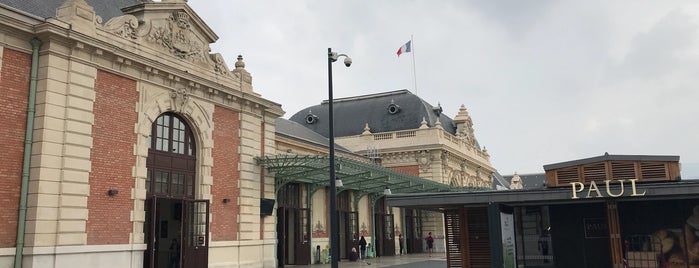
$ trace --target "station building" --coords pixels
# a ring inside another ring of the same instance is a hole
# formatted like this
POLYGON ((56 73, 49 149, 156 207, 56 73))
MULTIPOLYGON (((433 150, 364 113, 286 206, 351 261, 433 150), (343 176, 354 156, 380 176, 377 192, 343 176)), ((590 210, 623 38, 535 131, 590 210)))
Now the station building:
POLYGON ((151 267, 169 267, 174 262, 183 267, 275 267, 275 218, 260 216, 261 198, 274 199, 274 179, 262 176, 254 157, 274 152, 275 119, 284 114, 280 104, 265 99, 252 89, 252 75, 246 71, 242 57, 211 52, 209 45, 219 38, 183 0, 144 1, 136 0, 99 1, 95 0, 1 0, 0 5, 0 86, 3 96, 0 100, 3 117, 0 183, 0 267, 151 267))
MULTIPOLYGON (((327 247, 327 103, 308 108, 285 120, 281 106, 255 92, 242 55, 227 63, 228 55, 212 52, 209 46, 219 38, 183 0, 144 1, 140 0, 0 0, 0 81, 2 118, 0 178, 0 267, 167 267, 176 262, 182 267, 275 267, 279 265, 314 262, 313 249, 327 247)), ((338 176, 345 184, 338 192, 342 259, 347 258, 359 235, 369 238, 378 256, 398 254, 398 235, 403 236, 406 253, 422 252, 423 235, 430 231, 437 234, 438 250, 445 251, 442 214, 415 209, 398 209, 387 206, 386 193, 473 191, 491 187, 495 173, 486 150, 479 145, 473 133, 472 121, 464 106, 453 119, 415 95, 403 90, 336 100, 338 176)))
MULTIPOLYGON (((370 243, 375 256, 387 256, 400 254, 401 243, 399 237, 403 238, 403 253, 425 253, 424 237, 431 231, 436 237, 435 244, 436 252, 446 252, 442 214, 428 210, 391 208, 384 202, 388 193, 478 191, 492 188, 495 169, 491 166, 488 152, 478 144, 474 134, 472 119, 463 105, 454 119, 442 113, 441 107, 432 105, 406 90, 399 90, 373 94, 335 99, 335 140, 338 145, 336 175, 344 186, 338 188, 338 206, 340 225, 340 259, 348 259, 362 235, 370 243)), ((316 249, 325 249, 328 245, 328 158, 328 102, 324 100, 321 104, 305 108, 286 119, 277 119, 277 155, 267 155, 258 161, 277 182, 277 235, 280 241, 284 238, 295 237, 296 243, 287 238, 286 244, 278 244, 278 262, 284 264, 305 264, 317 261, 316 249), (312 254, 308 254, 309 244, 312 254)))

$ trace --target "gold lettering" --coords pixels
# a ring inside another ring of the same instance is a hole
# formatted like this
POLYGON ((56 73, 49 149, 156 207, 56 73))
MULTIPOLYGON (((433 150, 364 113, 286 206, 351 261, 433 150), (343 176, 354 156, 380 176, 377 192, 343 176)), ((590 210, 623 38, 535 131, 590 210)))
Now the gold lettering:
POLYGON ((632 195, 630 196, 645 196, 646 192, 645 191, 642 193, 638 194, 637 191, 635 182, 639 179, 630 179, 631 184, 632 188, 632 195))
POLYGON ((579 199, 578 195, 576 194, 582 191, 583 191, 584 187, 585 187, 584 184, 583 184, 579 182, 571 182, 572 192, 572 198, 570 199, 579 199), (576 191, 577 186, 581 187, 577 190, 576 191))
POLYGON ((623 195, 624 191, 624 180, 622 179, 623 180, 618 180, 620 184, 620 192, 617 194, 616 195, 611 192, 610 185, 610 181, 612 180, 605 180, 606 187, 607 193, 610 197, 618 197, 623 195))
POLYGON ((595 182, 596 181, 591 181, 589 186, 588 193, 586 197, 586 198, 590 198, 593 190, 596 192, 597 196, 598 197, 602 197, 602 196, 595 182))

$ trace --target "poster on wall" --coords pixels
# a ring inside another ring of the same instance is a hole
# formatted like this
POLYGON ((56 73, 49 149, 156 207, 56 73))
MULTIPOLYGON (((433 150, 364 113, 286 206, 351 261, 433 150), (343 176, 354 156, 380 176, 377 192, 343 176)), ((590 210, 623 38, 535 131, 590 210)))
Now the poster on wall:
POLYGON ((584 224, 584 228, 585 238, 605 238, 609 237, 609 230, 607 220, 606 218, 583 218, 584 224))
POLYGON ((500 218, 501 220, 501 224, 502 244, 503 254, 504 268, 516 268, 516 255, 515 242, 514 219, 513 214, 503 213, 501 212, 500 218))

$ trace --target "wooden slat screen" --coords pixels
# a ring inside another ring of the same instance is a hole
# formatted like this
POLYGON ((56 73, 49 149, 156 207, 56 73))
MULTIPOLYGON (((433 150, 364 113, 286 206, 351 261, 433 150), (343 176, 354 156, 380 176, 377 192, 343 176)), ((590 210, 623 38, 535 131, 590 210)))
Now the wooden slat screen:
POLYGON ((463 256, 462 251, 462 243, 461 239, 462 233, 462 220, 460 215, 459 210, 450 210, 445 212, 446 243, 447 249, 447 268, 458 267, 463 267, 462 263, 465 256, 463 256))
POLYGON ((650 180, 665 179, 663 180, 669 179, 668 169, 666 163, 662 162, 640 162, 641 170, 642 180, 650 180))
POLYGON ((602 182, 607 179, 606 178, 606 174, 605 163, 603 162, 598 162, 600 163, 595 163, 583 166, 583 170, 584 182, 587 183, 592 182, 590 181, 602 182))
POLYGON ((468 238, 470 263, 470 268, 487 268, 491 267, 490 254, 490 241, 488 229, 488 221, 487 208, 469 208, 467 211, 468 238))
POLYGON ((556 176, 557 185, 562 185, 566 186, 570 184, 568 183, 574 182, 578 182, 580 181, 578 171, 578 167, 571 167, 573 168, 568 168, 557 170, 557 178, 556 176))
POLYGON ((635 166, 634 162, 628 161, 612 161, 611 163, 612 179, 623 180, 621 179, 627 180, 636 178, 635 166))
POLYGON ((546 170, 546 187, 570 187, 571 183, 577 182, 589 185, 591 181, 595 181, 598 185, 606 180, 626 180, 637 179, 636 183, 666 181, 673 181, 680 180, 680 176, 679 163, 675 161, 629 160, 621 159, 623 160, 614 160, 593 162, 572 166, 565 166, 555 169, 546 170))

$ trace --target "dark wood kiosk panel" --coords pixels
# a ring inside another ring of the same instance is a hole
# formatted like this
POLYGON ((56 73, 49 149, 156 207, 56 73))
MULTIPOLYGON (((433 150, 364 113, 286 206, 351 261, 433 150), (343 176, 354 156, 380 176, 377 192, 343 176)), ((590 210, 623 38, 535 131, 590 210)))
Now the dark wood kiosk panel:
POLYGON ((444 215, 448 267, 540 267, 605 268, 640 267, 699 268, 699 181, 680 181, 679 156, 623 155, 606 155, 543 166, 546 173, 546 186, 535 189, 449 193, 426 193, 387 196, 387 206, 441 211, 444 215))

